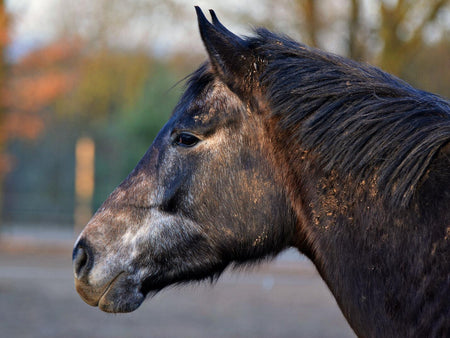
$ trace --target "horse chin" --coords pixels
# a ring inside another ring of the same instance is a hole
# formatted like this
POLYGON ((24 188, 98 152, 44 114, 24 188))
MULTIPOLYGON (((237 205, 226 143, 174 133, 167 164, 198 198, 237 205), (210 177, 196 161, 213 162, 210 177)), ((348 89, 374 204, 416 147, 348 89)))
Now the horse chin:
POLYGON ((131 283, 126 273, 123 272, 118 275, 107 285, 100 289, 94 289, 83 283, 79 282, 76 283, 76 287, 77 291, 86 303, 93 306, 98 306, 99 309, 105 312, 112 313, 125 313, 134 311, 141 305, 145 298, 145 295, 140 291, 140 287, 131 283))
POLYGON ((134 311, 141 305, 145 298, 145 296, 140 292, 139 287, 135 285, 131 285, 126 275, 125 274, 121 274, 116 277, 99 300, 98 305, 99 309, 105 312, 112 313, 125 313, 134 311))

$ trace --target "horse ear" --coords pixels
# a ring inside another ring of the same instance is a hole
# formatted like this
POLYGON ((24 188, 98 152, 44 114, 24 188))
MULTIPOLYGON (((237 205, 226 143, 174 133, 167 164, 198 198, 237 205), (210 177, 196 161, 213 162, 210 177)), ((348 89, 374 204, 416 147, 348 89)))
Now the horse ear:
POLYGON ((212 65, 214 69, 226 84, 233 90, 242 90, 244 85, 243 81, 249 78, 249 71, 253 58, 253 54, 245 41, 225 28, 218 19, 214 11, 210 10, 212 19, 212 23, 209 22, 199 7, 195 6, 201 37, 208 53, 212 65))

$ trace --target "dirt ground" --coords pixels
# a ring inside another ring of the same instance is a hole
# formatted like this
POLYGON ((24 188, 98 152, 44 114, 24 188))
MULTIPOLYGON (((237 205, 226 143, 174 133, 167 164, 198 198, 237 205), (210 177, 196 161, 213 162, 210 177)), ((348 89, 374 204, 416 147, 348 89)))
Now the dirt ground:
POLYGON ((207 283, 167 289, 145 303, 135 312, 128 314, 107 314, 85 304, 74 291, 71 264, 71 244, 48 247, 32 246, 6 241, 0 242, 0 337, 7 337, 161 337, 256 337, 260 338, 267 337, 351 337, 355 336, 344 319, 333 298, 311 263, 294 253, 248 271, 238 271, 226 272, 213 287, 207 283))

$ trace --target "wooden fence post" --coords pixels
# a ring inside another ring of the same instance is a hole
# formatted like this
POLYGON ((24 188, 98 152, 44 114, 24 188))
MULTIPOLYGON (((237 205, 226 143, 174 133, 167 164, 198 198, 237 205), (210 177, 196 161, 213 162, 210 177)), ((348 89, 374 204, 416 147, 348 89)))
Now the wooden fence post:
POLYGON ((95 145, 93 140, 88 137, 82 137, 77 140, 75 153, 76 159, 75 166, 75 193, 74 230, 77 235, 83 228, 92 216, 92 206, 94 187, 94 176, 95 168, 94 164, 95 156, 95 145))

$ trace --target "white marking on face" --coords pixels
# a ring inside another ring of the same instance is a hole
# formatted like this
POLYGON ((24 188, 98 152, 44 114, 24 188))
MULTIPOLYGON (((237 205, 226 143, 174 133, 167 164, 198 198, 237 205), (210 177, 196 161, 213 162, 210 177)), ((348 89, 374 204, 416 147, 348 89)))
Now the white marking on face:
POLYGON ((134 225, 129 227, 122 237, 120 241, 121 245, 128 250, 138 249, 136 248, 143 243, 147 242, 152 241, 159 236, 161 232, 165 225, 165 221, 168 221, 168 217, 164 217, 161 212, 154 209, 150 209, 148 214, 142 222, 141 224, 134 225))

